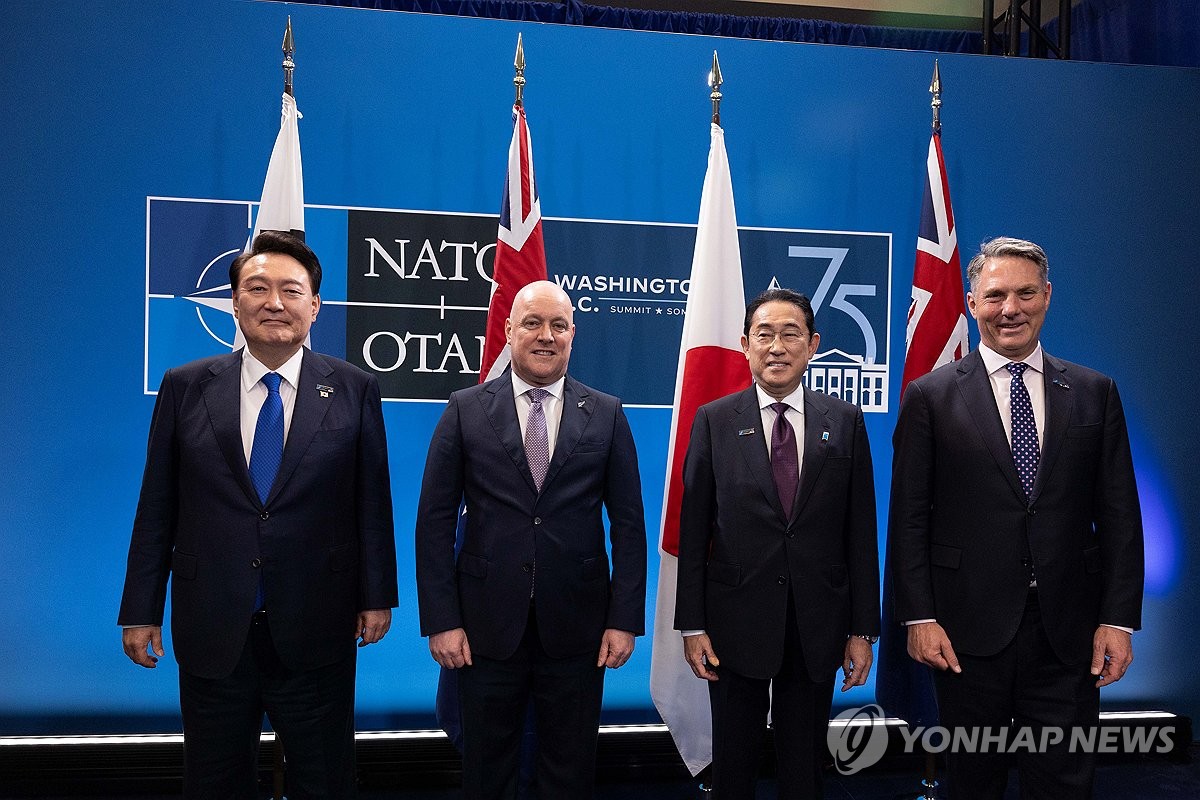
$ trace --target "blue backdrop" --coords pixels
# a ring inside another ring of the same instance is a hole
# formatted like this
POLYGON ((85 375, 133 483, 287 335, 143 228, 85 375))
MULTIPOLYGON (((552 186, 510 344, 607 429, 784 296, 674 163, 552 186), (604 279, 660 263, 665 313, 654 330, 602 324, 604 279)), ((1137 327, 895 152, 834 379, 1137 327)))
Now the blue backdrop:
MULTIPOLYGON (((148 673, 122 654, 115 619, 153 397, 165 361, 222 349, 214 339, 196 338, 194 302, 173 324, 150 297, 173 249, 153 251, 151 198, 257 201, 279 120, 280 40, 289 12, 297 35, 296 83, 308 205, 311 238, 330 271, 327 298, 347 298, 347 271, 366 245, 348 239, 345 208, 400 209, 489 216, 497 213, 511 123, 513 49, 521 31, 529 64, 526 95, 543 211, 551 273, 564 281, 586 276, 686 277, 709 141, 707 71, 717 48, 726 80, 722 110, 740 224, 766 230, 745 235, 748 293, 774 278, 813 293, 825 268, 770 249, 812 243, 796 230, 872 234, 885 245, 853 285, 872 286, 870 318, 891 382, 885 412, 868 414, 882 520, 885 513, 890 453, 929 125, 930 53, 765 42, 229 0, 146 3, 119 0, 72 15, 25 0, 9 6, 0 36, 1 278, 8 295, 0 344, 9 376, 0 398, 6 466, 0 485, 0 729, 6 733, 171 724, 177 711, 174 659, 148 673), (627 223, 655 223, 648 244, 613 249, 627 223), (598 228, 574 221, 610 221, 595 248, 581 245, 598 228)), ((1198 343, 1187 308, 1196 251, 1200 70, 1047 62, 942 54, 944 146, 963 262, 980 239, 1004 233, 1034 239, 1049 252, 1055 300, 1043 335, 1049 352, 1107 370, 1118 379, 1129 416, 1147 531, 1147 606, 1130 676, 1104 693, 1105 702, 1200 713, 1199 645, 1189 626, 1198 598, 1187 569, 1199 550, 1194 371, 1179 363, 1198 343)), ((364 725, 429 724, 437 672, 417 631, 411 524, 426 446, 441 404, 397 401, 387 403, 402 604, 387 640, 360 652, 359 709, 364 725)), ((685 297, 644 292, 579 315, 575 373, 603 388, 672 383, 681 318, 646 322, 610 308, 685 297)), ((653 391, 629 412, 640 453, 651 555, 650 630, 669 412, 653 391)), ((610 677, 605 701, 610 713, 650 719, 648 639, 642 639, 630 664, 610 677)), ((318 349, 355 351, 343 307, 329 305, 314 334, 318 349)), ((202 223, 174 222, 173 237, 225 241, 202 223)), ((417 323, 398 311, 380 325, 399 334, 417 323)), ((831 308, 818 314, 818 329, 846 324, 831 308)), ((855 704, 872 698, 868 687, 841 698, 855 704)), ((850 327, 844 351, 864 352, 850 327)), ((195 277, 204 263, 175 265, 195 277)))

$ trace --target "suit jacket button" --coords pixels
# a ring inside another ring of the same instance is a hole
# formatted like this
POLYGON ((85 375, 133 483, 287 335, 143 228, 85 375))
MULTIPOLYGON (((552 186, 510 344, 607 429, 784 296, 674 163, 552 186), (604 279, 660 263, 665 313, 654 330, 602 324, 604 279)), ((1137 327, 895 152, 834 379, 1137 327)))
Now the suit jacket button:
POLYGON ((796 535, 795 531, 791 529, 788 529, 786 533, 787 538, 794 539, 796 535))
POLYGON ((531 564, 527 563, 526 563, 522 565, 522 570, 528 574, 531 570, 531 564))
POLYGON ((540 517, 535 517, 533 521, 534 526, 535 525, 540 525, 542 521, 541 521, 540 517))
POLYGON ((256 569, 261 567, 261 560, 258 558, 254 558, 251 563, 251 566, 256 569))
POLYGON ((785 585, 788 579, 784 576, 778 576, 777 579, 777 583, 780 585, 785 585))
POLYGON ((268 512, 264 510, 260 514, 260 519, 266 521, 264 520, 268 520, 269 516, 269 512, 268 512))

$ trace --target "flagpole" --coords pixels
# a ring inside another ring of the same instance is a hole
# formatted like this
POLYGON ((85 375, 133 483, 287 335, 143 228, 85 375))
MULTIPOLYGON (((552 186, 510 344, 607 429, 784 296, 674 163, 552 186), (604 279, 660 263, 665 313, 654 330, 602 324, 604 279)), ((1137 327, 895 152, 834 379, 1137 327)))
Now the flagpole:
MULTIPOLYGON (((529 283, 548 280, 539 198, 537 194, 531 138, 523 106, 524 73, 526 65, 522 37, 519 32, 513 65, 515 96, 512 112, 512 130, 494 252, 492 285, 484 331, 484 343, 479 376, 480 383, 500 377, 510 362, 510 355, 505 336, 505 320, 509 317, 516 294, 529 283)), ((436 719, 457 749, 462 750, 462 726, 457 694, 457 671, 442 668, 439 673, 436 700, 436 719)), ((521 775, 533 775, 532 729, 527 729, 521 747, 521 775)), ((470 511, 464 506, 460 509, 456 534, 455 553, 461 548, 470 511)))
MULTIPOLYGON (((712 116, 711 121, 713 125, 721 126, 720 114, 720 104, 723 96, 720 88, 723 82, 723 78, 719 64, 718 51, 714 49, 708 83, 710 88, 710 97, 712 104, 712 116)), ((712 793, 712 766, 710 761, 697 776, 700 780, 698 788, 707 795, 712 793)))
POLYGON ((683 463, 698 407, 748 387, 752 378, 740 343, 746 307, 733 189, 723 131, 719 123, 721 72, 715 52, 707 82, 713 104, 707 167, 701 192, 689 289, 681 334, 668 446, 659 549, 659 567, 651 658, 650 691, 656 709, 667 725, 682 761, 707 790, 712 752, 712 727, 707 684, 694 676, 685 659, 682 635, 674 627, 678 577, 679 526, 683 489, 683 463))
MULTIPOLYGON (((940 109, 942 104, 941 95, 942 90, 938 60, 935 60, 929 91, 931 95, 931 119, 932 135, 940 137, 941 129, 940 109)), ((924 773, 921 783, 922 790, 919 800, 932 800, 936 795, 938 784, 936 777, 936 757, 934 753, 923 746, 924 754, 924 773)))
POLYGON ((284 93, 294 97, 293 86, 293 74, 295 66, 293 58, 295 50, 294 40, 290 17, 289 14, 282 44, 284 58, 281 66, 284 72, 284 93))
MULTIPOLYGON (((282 43, 283 59, 281 66, 284 73, 284 94, 294 98, 293 88, 294 56, 295 48, 290 16, 289 14, 282 43)), ((279 800, 284 797, 284 777, 285 761, 282 743, 277 740, 273 743, 272 754, 272 784, 274 800, 279 800)), ((239 324, 235 321, 236 332, 234 349, 238 349, 238 338, 244 337, 239 324)), ((306 337, 305 346, 311 345, 311 333, 306 337)))
MULTIPOLYGON (((942 103, 941 97, 942 89, 938 60, 935 60, 929 91, 931 95, 931 119, 932 135, 940 138, 941 130, 940 112, 942 103)), ((921 782, 922 793, 917 800, 933 800, 936 796, 936 790, 939 784, 936 778, 936 757, 934 753, 923 745, 924 755, 924 772, 921 782)))
POLYGON ((932 133, 939 136, 941 132, 940 110, 942 105, 941 96, 942 90, 938 62, 937 58, 935 61, 931 83, 929 90, 932 96, 931 102, 932 116, 932 133))
MULTIPOLYGON (((302 165, 298 126, 298 121, 302 116, 297 108, 293 90, 293 81, 295 44, 289 15, 282 42, 284 82, 280 126, 268 163, 258 210, 246 242, 246 250, 250 249, 256 236, 265 229, 286 232, 303 239, 305 234, 302 165)), ((235 334, 233 347, 235 351, 245 345, 245 339, 235 319, 235 334)), ((311 342, 306 339, 306 346, 311 342)))
POLYGON ((525 65, 526 67, 523 46, 522 34, 519 33, 514 62, 514 76, 513 81, 515 89, 515 96, 514 105, 517 107, 523 107, 523 91, 526 81, 524 77, 525 65))
POLYGON ((711 70, 709 77, 709 85, 711 89, 710 98, 713 104, 712 123, 720 126, 720 103, 723 95, 720 90, 723 80, 720 68, 717 51, 714 50, 711 70))

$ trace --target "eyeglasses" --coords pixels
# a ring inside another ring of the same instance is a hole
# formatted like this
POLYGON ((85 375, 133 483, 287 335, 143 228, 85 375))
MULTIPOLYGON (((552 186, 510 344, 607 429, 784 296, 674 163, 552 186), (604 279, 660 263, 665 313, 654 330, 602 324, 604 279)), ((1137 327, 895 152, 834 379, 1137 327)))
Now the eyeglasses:
POLYGON ((787 330, 780 332, 761 330, 750 334, 750 339, 760 346, 768 346, 774 343, 777 338, 781 340, 785 346, 792 346, 801 344, 805 339, 807 334, 794 330, 787 330))

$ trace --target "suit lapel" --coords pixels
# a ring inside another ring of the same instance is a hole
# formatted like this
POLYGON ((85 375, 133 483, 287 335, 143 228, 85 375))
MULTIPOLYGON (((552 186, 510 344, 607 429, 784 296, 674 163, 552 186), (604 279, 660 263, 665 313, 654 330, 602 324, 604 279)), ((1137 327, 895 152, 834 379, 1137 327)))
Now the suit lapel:
POLYGON ((536 493, 537 489, 527 464, 519 421, 517 416, 510 368, 506 368, 502 375, 484 386, 480 398, 484 413, 505 450, 525 480, 530 490, 536 493))
POLYGON ((550 484, 580 440, 594 410, 594 403, 590 398, 586 388, 568 376, 564 383, 560 421, 553 456, 543 483, 543 488, 550 484))
POLYGON ((1004 429, 986 368, 978 351, 973 351, 958 362, 958 387, 965 404, 968 417, 973 420, 979 431, 981 438, 1015 493, 1024 502, 1026 498, 1012 456, 1012 451, 1004 429))
POLYGON ((1074 404, 1074 397, 1067 379, 1065 365, 1043 352, 1045 410, 1046 416, 1040 461, 1033 489, 1030 498, 1031 503, 1036 500, 1059 452, 1072 416, 1074 404))
POLYGON ((816 392, 805 390, 803 394, 805 403, 804 442, 801 479, 792 513, 793 519, 804 506, 812 491, 826 458, 829 428, 828 405, 823 396, 816 392))
POLYGON ((751 474, 755 479, 764 496, 780 518, 786 522, 787 515, 779 499, 767 448, 767 438, 770 434, 769 430, 762 429, 763 425, 756 387, 752 382, 750 387, 742 392, 735 403, 734 414, 730 422, 730 433, 735 439, 751 474))
POLYGON ((268 503, 276 496, 298 466, 329 409, 343 387, 334 385, 333 392, 319 392, 317 385, 330 385, 332 368, 324 358, 305 348, 291 421, 279 469, 268 498, 268 503))
POLYGON ((237 482, 247 496, 256 506, 260 502, 249 476, 241 434, 240 417, 241 391, 240 383, 242 351, 238 350, 210 366, 210 377, 205 380, 201 388, 202 397, 220 450, 237 482))

